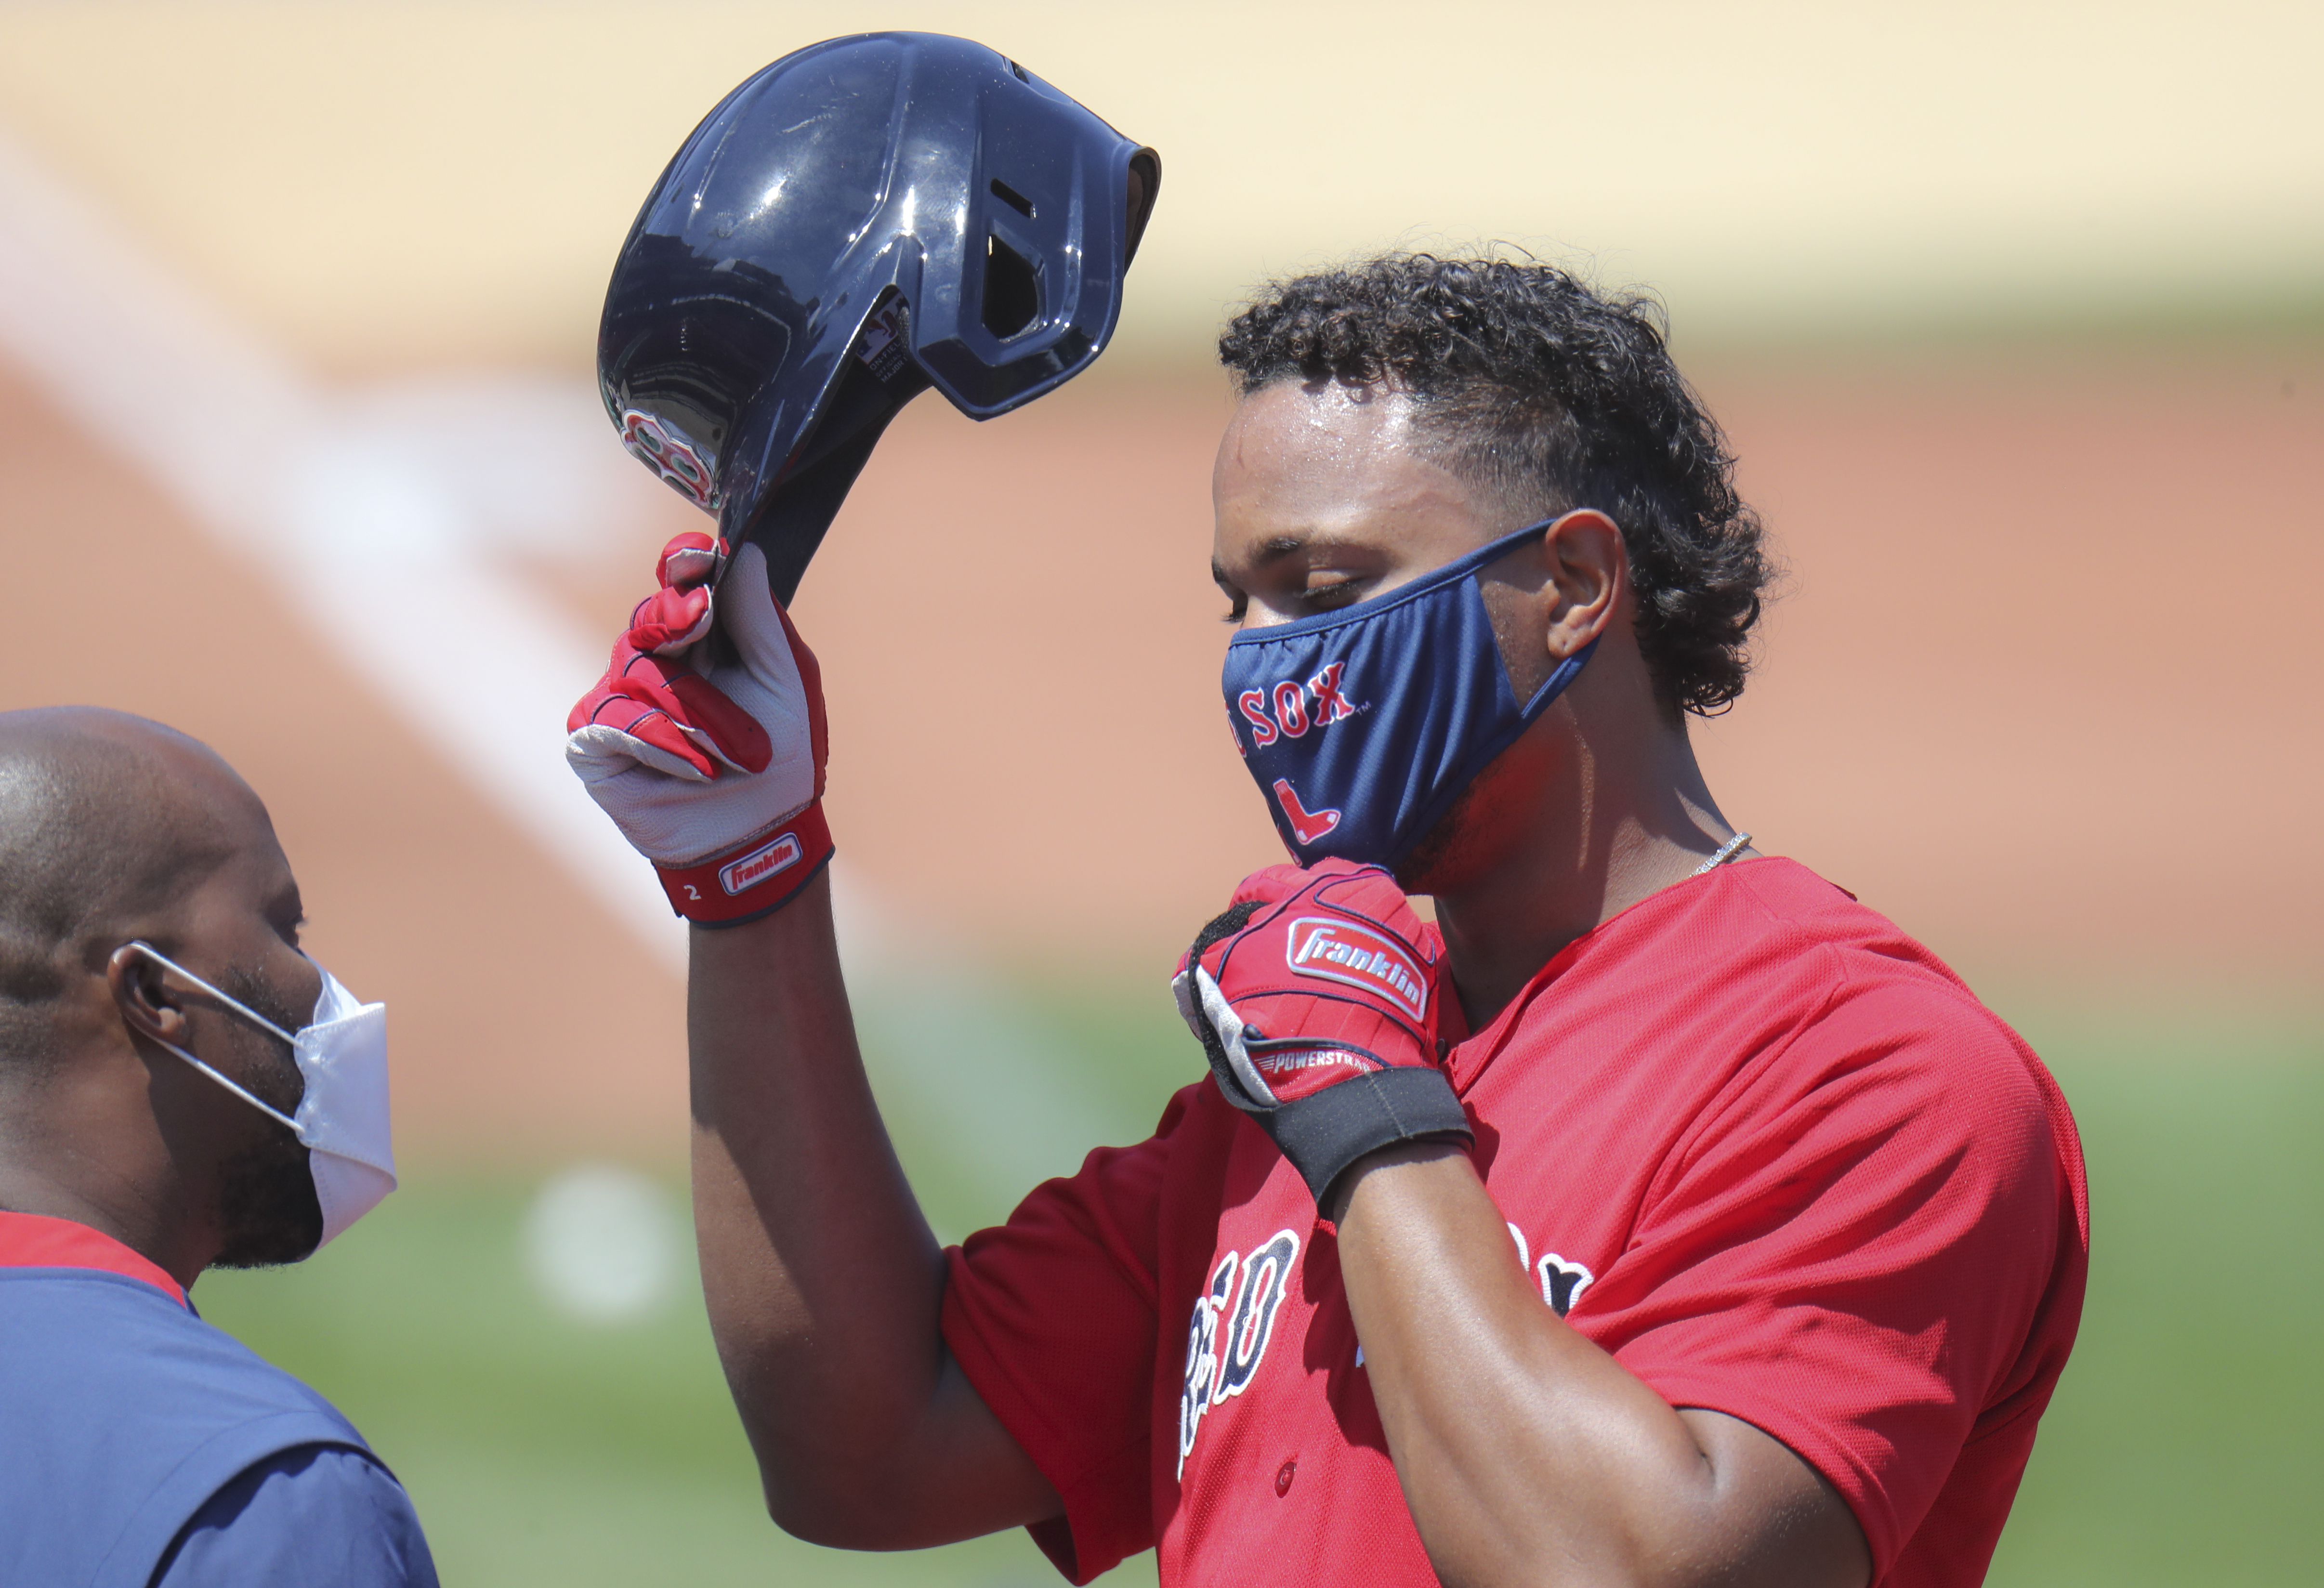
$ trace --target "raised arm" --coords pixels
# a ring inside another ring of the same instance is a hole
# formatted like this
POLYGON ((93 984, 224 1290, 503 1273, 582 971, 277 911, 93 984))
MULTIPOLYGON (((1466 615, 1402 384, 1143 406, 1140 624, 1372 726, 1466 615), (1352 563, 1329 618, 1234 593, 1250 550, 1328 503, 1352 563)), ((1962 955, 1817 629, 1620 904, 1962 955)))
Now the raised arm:
POLYGON ((917 1548, 1058 1515, 1060 1500, 950 1360, 938 1334, 944 1262, 889 1142, 858 1054, 834 938, 827 878, 819 877, 780 911, 740 928, 694 931, 689 992, 694 1198, 706 1297, 729 1385, 759 1461, 770 1512, 788 1531, 820 1543, 857 1548, 917 1548))
POLYGON ((717 594, 721 634, 713 642, 710 587, 720 549, 698 534, 673 540, 659 566, 662 589, 634 614, 604 681, 574 710, 568 754, 594 796, 657 867, 678 910, 693 919, 689 1001, 694 1196, 706 1297, 723 1365, 758 1462, 770 1513, 787 1531, 821 1544, 856 1548, 909 1548, 943 1543, 1057 1515, 1059 1499, 949 1359, 939 1332, 944 1263, 888 1140, 860 1059, 835 946, 825 864, 832 847, 819 809, 825 737, 816 665, 770 597, 761 554, 746 546, 717 594), (697 669, 698 649, 715 644, 732 654, 697 669))

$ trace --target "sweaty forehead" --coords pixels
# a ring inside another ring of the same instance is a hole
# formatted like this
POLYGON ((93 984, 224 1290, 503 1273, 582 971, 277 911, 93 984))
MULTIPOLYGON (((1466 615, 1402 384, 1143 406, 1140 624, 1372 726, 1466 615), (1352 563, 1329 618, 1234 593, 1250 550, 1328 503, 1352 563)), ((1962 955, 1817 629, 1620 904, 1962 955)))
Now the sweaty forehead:
POLYGON ((1280 382, 1259 389, 1241 399, 1222 437, 1213 475, 1218 557, 1231 564, 1253 545, 1281 538, 1378 540, 1422 530, 1476 524, 1479 543, 1493 513, 1471 486, 1429 457, 1415 430, 1412 402, 1402 393, 1331 382, 1280 382))

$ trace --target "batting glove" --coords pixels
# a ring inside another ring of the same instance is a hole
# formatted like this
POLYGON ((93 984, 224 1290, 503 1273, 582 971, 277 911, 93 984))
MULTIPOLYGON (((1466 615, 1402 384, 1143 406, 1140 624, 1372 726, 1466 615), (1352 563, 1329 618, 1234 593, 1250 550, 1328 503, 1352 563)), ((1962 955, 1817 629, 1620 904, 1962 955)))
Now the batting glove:
POLYGON ((769 913, 798 892, 827 862, 834 847, 820 808, 828 739, 816 661, 770 594, 763 552, 750 544, 728 559, 726 542, 696 531, 670 540, 656 565, 660 588, 635 609, 605 674, 568 716, 567 761, 631 844, 654 863, 677 913, 704 926, 733 925, 769 913))
POLYGON ((1181 1012, 1204 1046, 1221 1093, 1266 1130, 1325 1208, 1334 1182, 1361 1157, 1398 1141, 1473 1138, 1464 1110, 1437 1060, 1430 1015, 1434 957, 1421 948, 1421 926, 1387 871, 1333 858, 1311 869, 1275 866, 1246 879, 1228 910, 1203 928, 1172 984, 1181 1012))

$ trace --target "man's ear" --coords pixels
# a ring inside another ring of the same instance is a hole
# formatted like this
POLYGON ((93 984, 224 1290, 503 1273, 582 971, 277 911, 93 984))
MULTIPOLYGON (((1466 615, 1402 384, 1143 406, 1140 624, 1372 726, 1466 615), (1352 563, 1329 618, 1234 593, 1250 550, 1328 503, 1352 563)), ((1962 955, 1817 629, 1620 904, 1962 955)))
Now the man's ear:
POLYGON ((188 1020, 180 997, 168 987, 165 969, 152 957, 126 944, 114 951, 106 965, 107 983, 126 1025, 134 1034, 178 1047, 185 1046, 188 1020))
POLYGON ((1600 511, 1583 507, 1554 520, 1544 535, 1543 550, 1550 575, 1548 591, 1553 602, 1546 615, 1546 648, 1553 660, 1563 661, 1597 639, 1612 621, 1629 580, 1627 549, 1618 527, 1600 511))

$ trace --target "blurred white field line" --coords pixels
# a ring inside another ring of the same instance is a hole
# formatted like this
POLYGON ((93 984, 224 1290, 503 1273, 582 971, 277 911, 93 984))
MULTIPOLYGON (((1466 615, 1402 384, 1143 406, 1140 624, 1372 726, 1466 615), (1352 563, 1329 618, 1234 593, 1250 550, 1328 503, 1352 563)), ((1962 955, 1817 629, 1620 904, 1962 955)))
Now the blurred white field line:
POLYGON ((522 830, 533 835, 669 965, 682 966, 683 941, 654 885, 562 765, 563 715, 603 665, 598 647, 479 549, 496 526, 457 493, 458 480, 355 405, 335 401, 150 259, 105 214, 0 142, 0 333, 7 350, 101 446, 126 454, 206 529, 288 595, 318 635, 522 830))
POLYGON ((675 1299, 687 1269, 681 1251, 687 1233, 669 1187, 630 1168, 592 1162, 570 1167, 544 1184, 525 1214, 522 1240, 527 1272, 537 1290, 559 1314, 590 1325, 618 1325, 641 1321, 663 1310, 675 1299))
MULTIPOLYGON (((96 443, 124 455, 187 509, 195 522, 281 591, 322 640, 481 796, 584 886, 669 971, 684 974, 687 938, 647 869, 594 806, 563 762, 564 715, 602 669, 606 647, 511 568, 520 559, 593 558, 619 538, 639 494, 659 490, 614 445, 592 392, 546 381, 461 378, 340 393, 326 390, 161 266, 111 217, 0 136, 0 352, 36 379, 96 443)), ((948 1143, 984 1202, 1004 1206, 1041 1175, 1065 1170, 1107 1131, 1070 1057, 982 984, 964 956, 905 929, 846 873, 835 872, 843 946, 867 1050, 884 1098, 948 1143)))

